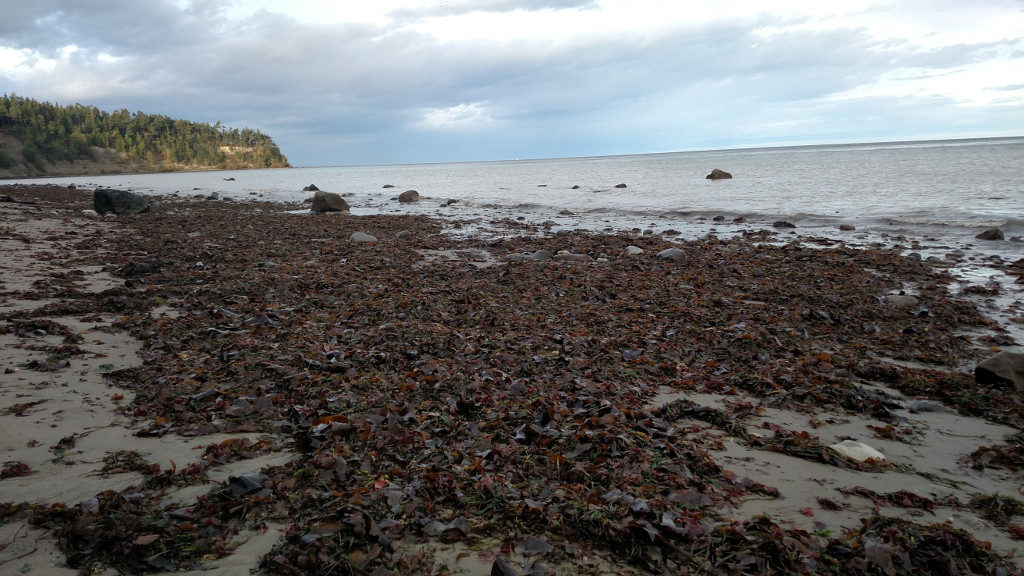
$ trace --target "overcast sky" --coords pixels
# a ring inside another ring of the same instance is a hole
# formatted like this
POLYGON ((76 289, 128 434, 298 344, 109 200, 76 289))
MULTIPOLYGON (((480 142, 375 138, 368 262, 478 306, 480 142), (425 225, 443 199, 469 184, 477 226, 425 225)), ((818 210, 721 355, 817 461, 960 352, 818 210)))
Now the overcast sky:
POLYGON ((1024 134, 1024 2, 1017 0, 884 1, 880 2, 620 0, 0 0, 0 91, 63 104, 79 103, 259 129, 271 135, 295 165, 374 164, 623 154, 774 144, 847 142, 1024 134))

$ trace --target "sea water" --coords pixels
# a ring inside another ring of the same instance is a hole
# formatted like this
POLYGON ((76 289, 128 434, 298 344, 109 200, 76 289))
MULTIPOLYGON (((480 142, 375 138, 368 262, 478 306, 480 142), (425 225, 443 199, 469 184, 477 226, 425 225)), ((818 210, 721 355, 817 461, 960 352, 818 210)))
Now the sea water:
POLYGON ((311 196, 301 189, 312 183, 322 190, 345 194, 354 214, 389 213, 431 214, 447 219, 482 220, 511 217, 563 227, 609 229, 695 230, 704 221, 721 215, 720 232, 787 220, 806 233, 831 233, 841 224, 849 224, 866 233, 950 235, 963 240, 988 227, 1000 226, 1008 236, 1024 235, 1024 137, 1008 138, 722 150, 584 158, 377 166, 352 166, 81 177, 23 181, 125 188, 143 193, 195 195, 296 202, 311 196), (408 189, 418 190, 422 200, 414 204, 398 204, 396 194, 408 189), (704 178, 715 167, 732 173, 733 179, 712 181, 704 178), (731 223, 742 216, 744 223, 731 223))

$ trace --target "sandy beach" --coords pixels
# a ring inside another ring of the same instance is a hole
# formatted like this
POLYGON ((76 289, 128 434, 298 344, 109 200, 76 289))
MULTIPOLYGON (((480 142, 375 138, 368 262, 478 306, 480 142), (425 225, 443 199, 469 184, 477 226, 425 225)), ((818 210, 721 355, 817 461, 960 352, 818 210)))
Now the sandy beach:
POLYGON ((145 215, 93 215, 91 190, 9 186, 0 189, 0 299, 0 574, 182 572, 201 574, 812 574, 1023 573, 1021 391, 974 382, 973 366, 1002 349, 1017 349, 1007 331, 967 302, 940 268, 891 249, 858 249, 753 228, 727 240, 581 231, 552 233, 512 220, 471 236, 447 235, 441 222, 426 217, 295 214, 301 205, 156 197, 145 215))

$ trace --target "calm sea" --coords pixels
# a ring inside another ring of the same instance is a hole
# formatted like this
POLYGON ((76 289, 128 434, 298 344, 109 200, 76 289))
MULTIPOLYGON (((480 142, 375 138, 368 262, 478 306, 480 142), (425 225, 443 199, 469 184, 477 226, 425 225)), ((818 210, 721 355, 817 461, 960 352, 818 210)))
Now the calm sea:
POLYGON ((216 192, 223 197, 294 201, 310 197, 302 188, 311 183, 323 190, 345 194, 355 213, 425 213, 449 218, 489 220, 508 217, 555 222, 558 227, 697 231, 715 216, 724 216, 726 221, 716 224, 719 233, 786 220, 806 234, 831 233, 844 222, 867 234, 921 234, 967 238, 985 228, 999 225, 1010 236, 1024 235, 1024 137, 1008 138, 726 150, 586 158, 408 165, 298 168, 293 169, 83 177, 37 180, 86 186, 122 187, 144 193, 204 195, 216 192), (392 199, 406 189, 416 189, 423 199, 418 204, 400 204, 392 199), (733 173, 734 179, 711 181, 704 178, 714 167, 733 173), (447 207, 439 206, 451 198, 459 202, 447 207), (732 219, 743 216, 744 224, 732 224, 732 219))

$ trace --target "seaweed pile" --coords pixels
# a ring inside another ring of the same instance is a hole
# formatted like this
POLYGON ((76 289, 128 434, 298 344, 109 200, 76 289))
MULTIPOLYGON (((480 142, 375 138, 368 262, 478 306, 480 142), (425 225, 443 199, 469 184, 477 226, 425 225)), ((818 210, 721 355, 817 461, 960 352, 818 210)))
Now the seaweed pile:
MULTIPOLYGON (((962 531, 871 516, 857 532, 824 538, 761 517, 738 523, 724 511, 743 495, 777 496, 779 491, 722 468, 706 440, 676 422, 694 418, 754 446, 854 469, 884 470, 882 466, 845 460, 808 434, 774 427, 771 436, 751 433, 757 408, 736 405, 728 414, 683 403, 654 409, 646 405, 656 391, 741 392, 768 406, 813 413, 824 408, 886 419, 886 400, 860 386, 866 379, 948 404, 959 411, 1020 427, 1024 410, 1016 391, 979 388, 958 370, 985 354, 964 327, 998 330, 968 305, 947 295, 948 277, 890 250, 810 247, 762 232, 726 241, 710 237, 670 244, 658 236, 519 230, 460 239, 444 233, 441 223, 422 216, 301 216, 269 204, 161 199, 149 213, 116 222, 123 229, 101 241, 118 257, 106 269, 125 279, 125 287, 88 299, 56 285, 26 296, 63 298, 65 307, 120 307, 121 325, 143 341, 144 367, 111 373, 112 381, 139 394, 125 409, 145 435, 264 432, 296 450, 291 463, 233 480, 191 506, 160 504, 159 490, 205 473, 198 465, 171 471, 150 470, 146 485, 65 510, 9 506, 0 517, 27 514, 58 532, 74 566, 111 565, 131 572, 182 568, 230 552, 230 535, 242 528, 264 529, 268 522, 286 523, 285 539, 263 559, 263 571, 276 574, 435 573, 434 543, 457 542, 493 561, 495 573, 514 573, 505 559, 517 554, 527 572, 810 574, 1016 573, 1013 565, 962 531), (510 253, 565 250, 590 256, 591 261, 516 261, 481 268, 465 262, 426 261, 421 250, 488 252, 497 263, 510 253), (883 298, 913 283, 920 306, 897 306, 883 298), (654 257, 671 245, 686 252, 678 261, 654 257), (348 240, 358 230, 380 239, 369 245, 348 240), (878 358, 918 362, 930 368, 903 368, 878 358), (174 318, 147 313, 158 306, 176 311, 174 318), (630 244, 646 252, 627 256, 630 244)), ((211 465, 231 447, 211 447, 205 458, 211 465)))

